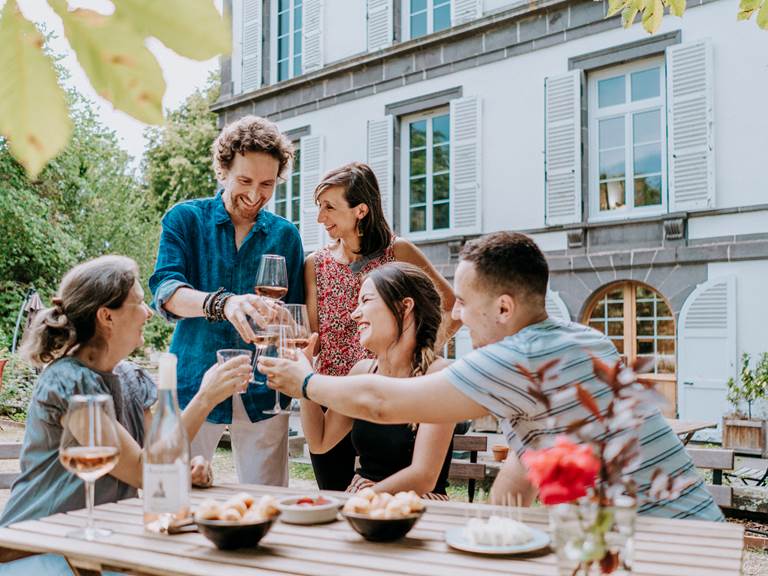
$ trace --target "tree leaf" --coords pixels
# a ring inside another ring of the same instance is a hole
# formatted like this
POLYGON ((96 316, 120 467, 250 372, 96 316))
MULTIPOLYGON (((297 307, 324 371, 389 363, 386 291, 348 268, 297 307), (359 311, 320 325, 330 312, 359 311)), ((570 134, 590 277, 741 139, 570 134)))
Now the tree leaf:
POLYGON ((626 6, 622 12, 622 24, 624 28, 628 28, 632 26, 639 10, 631 3, 626 6))
POLYGON ((64 22, 64 30, 70 44, 75 51, 79 62, 87 74, 95 90, 120 110, 145 123, 158 124, 163 123, 162 98, 166 87, 161 68, 152 54, 144 45, 144 38, 124 20, 85 9, 68 10, 65 0, 48 0, 51 5, 64 22))
POLYGON ((222 17, 211 0, 122 0, 115 2, 116 8, 115 16, 124 19, 143 36, 152 36, 180 55, 197 60, 205 60, 222 53, 229 54, 232 47, 231 26, 227 19, 222 17))
POLYGON ((768 0, 764 0, 757 17, 757 23, 759 27, 763 29, 768 30, 768 0))
POLYGON ((20 13, 15 0, 7 0, 0 21, 0 105, 0 133, 7 138, 9 148, 13 155, 24 167, 29 178, 34 180, 45 165, 65 147, 72 133, 72 127, 65 95, 59 84, 52 61, 43 51, 44 40, 37 28, 20 13))
POLYGON ((738 20, 745 20, 750 19, 755 10, 759 8, 763 0, 740 0, 739 11, 737 17, 738 20))
POLYGON ((650 34, 655 33, 661 25, 664 12, 664 9, 661 0, 647 0, 642 20, 643 28, 650 34))
POLYGON ((592 395, 579 384, 576 383, 577 397, 581 404, 595 416, 599 421, 603 422, 603 417, 597 404, 592 395))
POLYGON ((669 0, 670 12, 672 14, 675 16, 682 17, 685 11, 686 7, 686 0, 669 0))
POLYGON ((622 10, 627 4, 629 0, 609 0, 608 11, 606 17, 610 17, 616 14, 622 10))

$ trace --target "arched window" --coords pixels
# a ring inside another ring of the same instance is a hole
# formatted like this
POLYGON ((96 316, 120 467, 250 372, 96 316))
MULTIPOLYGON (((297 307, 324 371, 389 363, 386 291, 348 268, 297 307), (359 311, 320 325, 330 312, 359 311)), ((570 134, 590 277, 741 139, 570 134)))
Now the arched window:
POLYGON ((661 294, 647 285, 634 281, 626 281, 609 285, 599 290, 591 299, 582 318, 582 322, 606 334, 613 342, 619 352, 628 363, 638 358, 647 357, 655 359, 649 371, 643 378, 658 381, 657 389, 666 396, 671 406, 665 412, 673 415, 676 408, 676 349, 675 319, 669 304, 661 294))

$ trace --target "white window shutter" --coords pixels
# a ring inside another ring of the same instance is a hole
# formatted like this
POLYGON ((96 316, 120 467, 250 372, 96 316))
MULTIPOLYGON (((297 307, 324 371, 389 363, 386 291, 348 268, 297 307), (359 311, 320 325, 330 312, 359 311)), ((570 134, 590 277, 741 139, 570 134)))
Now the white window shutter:
POLYGON ((482 172, 481 159, 481 130, 482 124, 481 99, 475 96, 450 101, 450 139, 451 227, 456 234, 479 234, 481 230, 481 176, 482 172))
POLYGON ((242 4, 242 26, 240 34, 241 57, 239 64, 241 68, 239 76, 240 80, 240 91, 245 92, 259 88, 262 83, 262 0, 240 0, 242 4))
POLYGON ((451 4, 451 25, 454 26, 480 18, 482 15, 482 0, 454 0, 451 4))
POLYGON ((367 162, 376 176, 379 186, 384 214, 388 221, 392 226, 393 210, 393 176, 394 132, 394 119, 391 115, 379 120, 369 120, 367 126, 367 162))
POLYGON ((547 225, 554 225, 580 222, 582 210, 581 191, 581 98, 582 70, 575 70, 565 74, 545 78, 545 216, 547 225))
POLYGON ((670 211, 685 211, 715 207, 715 178, 712 45, 705 41, 669 46, 666 55, 667 77, 667 88, 669 188, 670 211))
POLYGON ((304 0, 303 5, 303 72, 310 72, 319 69, 323 66, 323 52, 322 48, 323 40, 323 5, 321 0, 304 0))
POLYGON ((306 136, 301 138, 300 146, 301 150, 301 214, 300 229, 305 251, 311 251, 320 248, 323 240, 323 231, 321 225, 317 223, 318 208, 314 200, 314 192, 320 181, 322 170, 323 144, 322 136, 306 136))
POLYGON ((719 420, 728 409, 726 398, 728 377, 737 377, 736 304, 736 276, 725 276, 710 280, 698 286, 687 299, 683 306, 679 317, 677 339, 678 365, 677 369, 679 418, 689 420, 719 420))
POLYGON ((559 293, 548 289, 546 294, 545 305, 548 317, 556 320, 571 321, 571 316, 565 303, 559 295, 559 293))
POLYGON ((394 28, 393 0, 367 0, 367 41, 368 51, 374 51, 389 47, 393 44, 394 28))

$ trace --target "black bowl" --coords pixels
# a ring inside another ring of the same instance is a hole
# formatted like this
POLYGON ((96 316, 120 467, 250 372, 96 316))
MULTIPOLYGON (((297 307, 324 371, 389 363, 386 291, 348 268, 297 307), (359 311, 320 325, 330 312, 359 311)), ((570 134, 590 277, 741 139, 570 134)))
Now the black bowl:
POLYGON ((266 520, 255 523, 242 523, 235 521, 207 520, 197 520, 198 529, 203 535, 214 543, 220 550, 232 550, 240 548, 256 547, 262 538, 267 534, 277 516, 266 520))
POLYGON ((388 519, 376 519, 364 514, 359 514, 342 512, 342 516, 347 520, 354 530, 360 534, 364 539, 375 542, 389 542, 397 540, 405 536, 411 529, 423 514, 423 510, 400 518, 388 519))

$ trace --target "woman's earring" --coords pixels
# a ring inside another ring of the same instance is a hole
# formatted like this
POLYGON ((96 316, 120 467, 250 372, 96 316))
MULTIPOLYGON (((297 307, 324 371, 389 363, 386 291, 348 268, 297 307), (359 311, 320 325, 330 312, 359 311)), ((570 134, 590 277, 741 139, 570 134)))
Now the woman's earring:
POLYGON ((361 227, 362 221, 360 220, 358 220, 357 229, 357 233, 358 237, 362 238, 364 234, 363 235, 362 225, 361 227))

